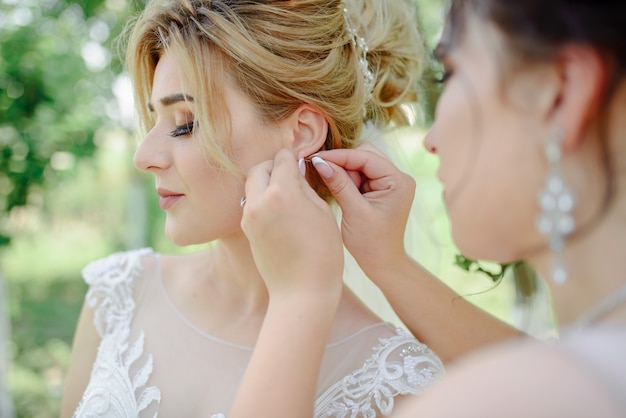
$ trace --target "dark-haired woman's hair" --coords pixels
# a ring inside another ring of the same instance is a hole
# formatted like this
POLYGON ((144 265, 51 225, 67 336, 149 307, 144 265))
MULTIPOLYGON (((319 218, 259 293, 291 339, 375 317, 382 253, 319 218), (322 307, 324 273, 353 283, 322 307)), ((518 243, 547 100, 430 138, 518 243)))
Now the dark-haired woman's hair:
MULTIPOLYGON (((609 73, 609 78, 604 92, 601 119, 598 126, 606 172, 607 187, 603 209, 607 210, 613 196, 615 184, 610 150, 606 142, 607 136, 605 131, 608 125, 606 108, 626 73, 626 5, 623 1, 607 0, 451 0, 446 27, 442 36, 440 47, 444 50, 457 44, 464 31, 468 16, 476 17, 494 25, 504 35, 504 46, 500 52, 506 54, 507 70, 512 71, 530 61, 544 61, 552 59, 560 47, 570 44, 584 44, 593 47, 601 56, 609 73)), ((601 211, 596 219, 605 211, 601 211)))
POLYGON ((583 43, 593 46, 602 55, 613 74, 607 92, 609 96, 626 71, 626 5, 623 1, 607 0, 451 0, 447 29, 443 35, 443 43, 449 45, 455 44, 464 30, 466 18, 470 14, 493 23, 506 38, 506 50, 510 52, 510 58, 521 60, 542 60, 551 59, 558 48, 571 43, 583 43))
MULTIPOLYGON (((458 44, 466 28, 467 20, 470 16, 492 24, 503 36, 503 43, 499 52, 504 56, 505 72, 513 73, 523 67, 525 63, 533 62, 548 61, 554 58, 559 48, 571 44, 583 44, 591 46, 599 53, 603 60, 609 75, 603 98, 603 104, 597 125, 606 179, 606 190, 602 207, 592 221, 578 228, 578 234, 589 229, 608 209, 614 195, 615 182, 614 167, 607 139, 608 115, 607 108, 617 88, 623 81, 626 71, 626 2, 618 0, 451 0, 445 29, 441 39, 438 53, 445 54, 446 50, 458 44)), ((526 285, 530 284, 532 294, 534 275, 525 275, 526 285)))

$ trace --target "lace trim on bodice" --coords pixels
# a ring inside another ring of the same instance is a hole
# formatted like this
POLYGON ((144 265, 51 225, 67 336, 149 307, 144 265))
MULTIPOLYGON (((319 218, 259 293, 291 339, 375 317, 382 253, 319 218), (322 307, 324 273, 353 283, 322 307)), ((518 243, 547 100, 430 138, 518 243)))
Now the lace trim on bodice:
MULTIPOLYGON (((89 264, 83 271, 84 279, 90 287, 85 302, 94 309, 94 322, 98 332, 102 338, 91 374, 90 381, 75 414, 74 418, 93 417, 137 418, 149 405, 156 412, 161 399, 161 392, 156 386, 145 387, 153 368, 152 355, 144 352, 144 334, 140 331, 134 342, 130 342, 130 328, 135 309, 133 290, 135 280, 142 271, 142 256, 153 253, 151 249, 142 249, 113 255, 89 264)), ((367 418, 390 414, 394 406, 394 397, 407 394, 418 394, 443 373, 443 365, 436 355, 407 332, 399 328, 394 336, 387 338, 380 338, 371 355, 360 369, 354 371, 333 385, 318 398, 315 405, 314 417, 367 418)), ((224 418, 224 414, 216 414, 211 418, 224 418)))
POLYGON ((141 271, 141 256, 151 253, 150 248, 112 255, 90 264, 83 270, 84 279, 90 287, 86 297, 86 302, 89 307, 94 308, 94 325, 102 338, 92 370, 89 384, 73 417, 102 417, 135 418, 152 402, 160 403, 160 390, 155 387, 144 387, 152 371, 152 356, 143 354, 144 336, 141 332, 133 343, 129 345, 130 325, 135 307, 133 292, 134 279, 141 271), (137 370, 131 378, 131 366, 137 370))
POLYGON ((359 417, 372 418, 382 415, 387 416, 393 411, 394 399, 397 395, 419 394, 444 372, 442 361, 425 345, 420 343, 404 329, 398 328, 395 336, 388 338, 381 338, 372 355, 360 369, 356 370, 332 386, 316 401, 314 417, 355 418, 359 417))

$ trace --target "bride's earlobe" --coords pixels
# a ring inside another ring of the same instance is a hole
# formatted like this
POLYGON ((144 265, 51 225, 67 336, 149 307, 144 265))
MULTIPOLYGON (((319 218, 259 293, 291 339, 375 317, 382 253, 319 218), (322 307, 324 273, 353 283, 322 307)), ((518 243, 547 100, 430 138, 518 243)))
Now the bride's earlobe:
POLYGON ((305 158, 318 151, 323 147, 327 137, 328 127, 328 123, 325 116, 319 109, 307 104, 303 104, 296 109, 288 119, 289 127, 291 131, 291 144, 288 144, 298 159, 305 158))

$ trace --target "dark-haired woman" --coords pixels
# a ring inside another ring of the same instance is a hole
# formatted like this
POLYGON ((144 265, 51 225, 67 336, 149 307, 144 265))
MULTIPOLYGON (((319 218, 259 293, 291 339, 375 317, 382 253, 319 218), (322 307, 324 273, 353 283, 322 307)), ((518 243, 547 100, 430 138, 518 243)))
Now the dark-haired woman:
MULTIPOLYGON (((456 244, 467 257, 505 262, 526 259, 551 286, 554 307, 561 329, 559 340, 550 344, 520 337, 503 341, 513 334, 507 327, 463 302, 406 256, 403 245, 404 220, 413 195, 414 182, 370 147, 319 153, 315 166, 343 209, 342 232, 344 242, 367 274, 381 287, 409 329, 451 363, 446 377, 396 413, 402 417, 626 417, 626 71, 626 6, 619 2, 587 0, 453 0, 437 53, 446 70, 444 91, 438 103, 435 121, 424 145, 441 159, 438 176, 445 188, 444 197, 456 244)), ((312 199, 304 193, 293 159, 281 152, 273 162, 251 171, 246 191, 250 196, 249 214, 244 211, 244 229, 251 239, 269 226, 293 246, 315 249, 298 231, 298 223, 312 224, 289 209, 312 199), (264 215, 279 208, 284 212, 279 220, 264 215)), ((276 271, 263 277, 275 288, 294 292, 293 283, 276 271)), ((253 246, 256 258, 269 261, 277 255, 253 246)), ((307 389, 291 385, 293 392, 307 389)))

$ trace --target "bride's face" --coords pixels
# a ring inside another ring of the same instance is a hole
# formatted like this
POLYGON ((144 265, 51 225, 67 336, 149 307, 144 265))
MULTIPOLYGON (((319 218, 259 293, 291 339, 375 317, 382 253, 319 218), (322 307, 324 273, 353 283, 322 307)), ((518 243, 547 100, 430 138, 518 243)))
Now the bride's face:
MULTIPOLYGON (((156 190, 160 197, 159 204, 166 213, 166 234, 171 241, 178 245, 186 245, 202 243, 241 233, 240 227, 241 213, 240 201, 244 191, 243 181, 207 158, 199 136, 194 133, 194 97, 195 92, 190 89, 184 73, 171 50, 160 58, 155 71, 149 107, 153 115, 154 125, 141 143, 134 156, 134 163, 140 169, 154 174, 156 179, 156 190)), ((234 160, 244 174, 255 163, 273 158, 282 143, 280 125, 272 125, 262 122, 250 101, 242 94, 226 84, 223 91, 225 102, 231 116, 231 143, 234 160)))

